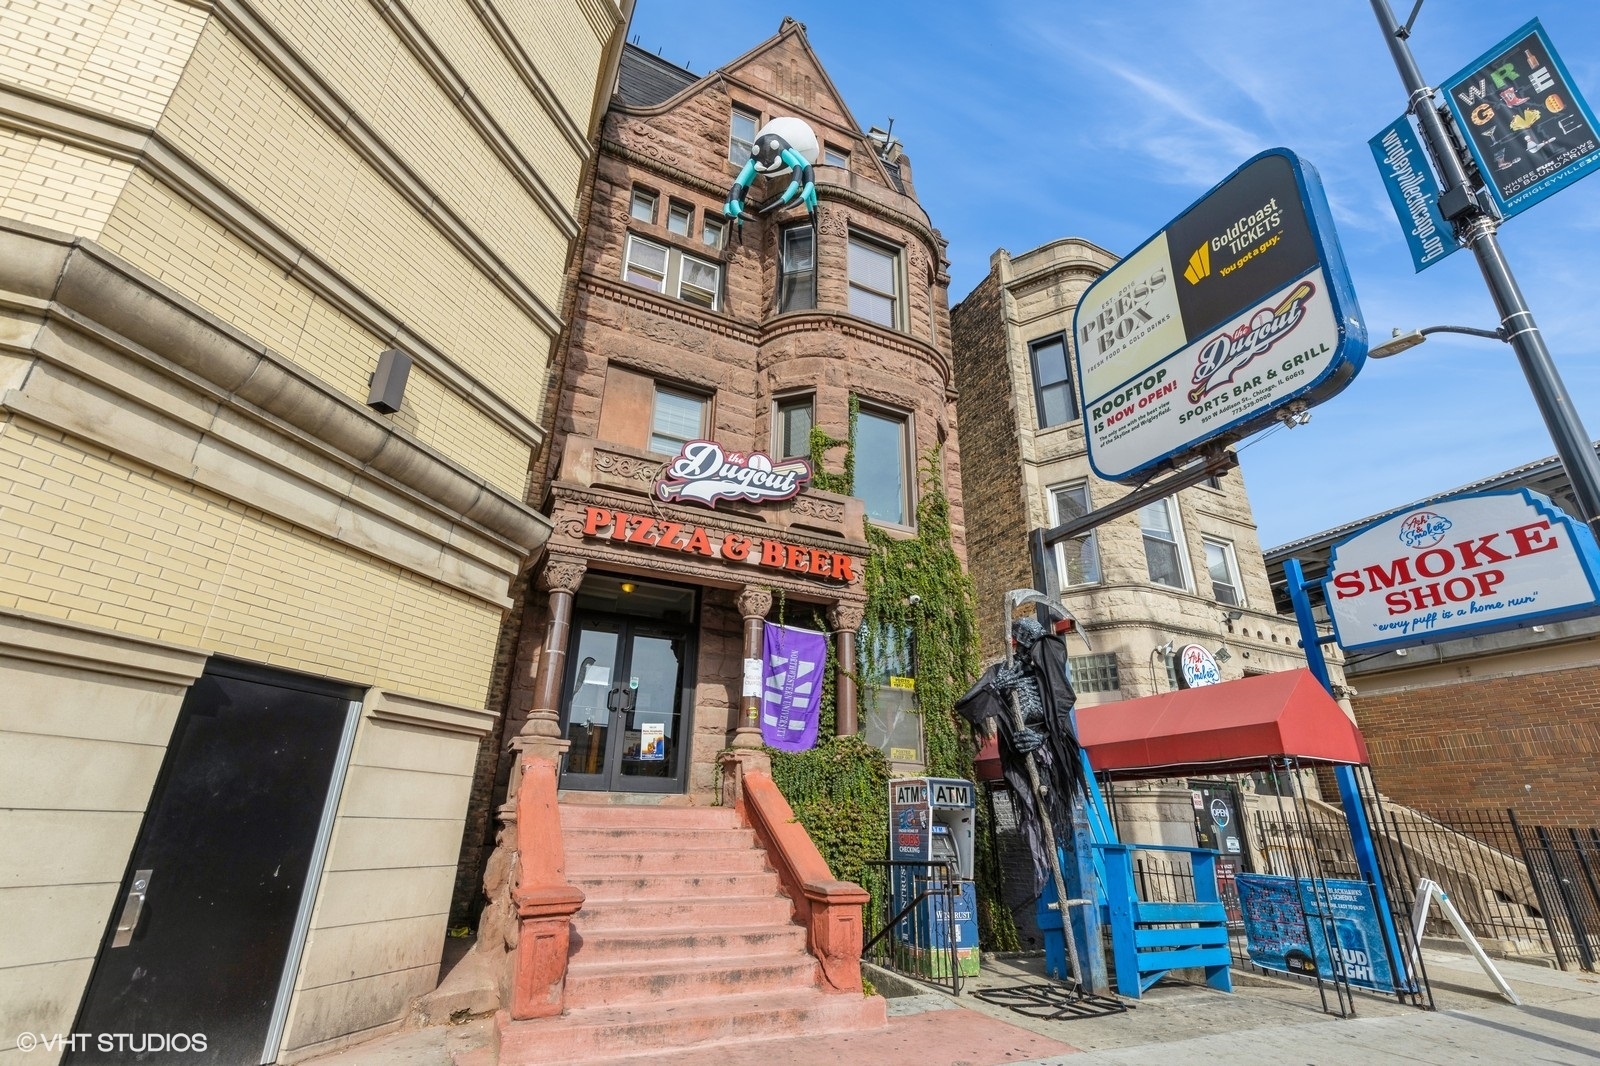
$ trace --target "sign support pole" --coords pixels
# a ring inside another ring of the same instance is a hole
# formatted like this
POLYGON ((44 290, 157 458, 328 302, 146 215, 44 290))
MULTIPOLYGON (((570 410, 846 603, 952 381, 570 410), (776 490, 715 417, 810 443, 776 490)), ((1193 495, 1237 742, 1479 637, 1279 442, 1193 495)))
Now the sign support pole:
MULTIPOLYGON (((1398 968, 1403 948, 1399 938, 1385 883, 1377 859, 1376 849, 1353 765, 1336 765, 1334 771, 1359 871, 1372 888, 1380 926, 1390 955, 1398 968)), ((1285 563, 1285 575, 1309 669, 1330 695, 1336 698, 1323 651, 1323 639, 1318 632, 1299 559, 1287 559, 1285 563)), ((1416 991, 1405 987, 1407 979, 1397 971, 1394 975, 1397 992, 1416 991)))
POLYGON ((1580 517, 1600 539, 1600 459, 1562 380, 1498 242, 1495 220, 1478 205, 1462 162, 1432 101, 1434 89, 1427 87, 1407 43, 1409 27, 1399 27, 1388 0, 1370 0, 1408 96, 1408 109, 1417 116, 1424 139, 1443 176, 1439 207, 1444 217, 1456 225, 1459 236, 1474 254, 1501 318, 1502 328, 1517 357, 1572 486, 1580 517))

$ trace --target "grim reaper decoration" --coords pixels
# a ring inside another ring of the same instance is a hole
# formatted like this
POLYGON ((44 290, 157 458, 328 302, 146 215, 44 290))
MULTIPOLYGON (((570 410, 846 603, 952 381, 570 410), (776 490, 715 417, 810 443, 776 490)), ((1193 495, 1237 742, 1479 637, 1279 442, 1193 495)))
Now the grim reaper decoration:
POLYGON ((1047 633, 1036 619, 1023 617, 1010 623, 1017 654, 989 667, 957 705, 957 712, 984 736, 998 734, 1002 771, 1018 805, 1018 819, 1033 859, 1035 892, 1040 891, 1054 869, 1053 843, 1072 841, 1074 799, 1084 793, 1081 749, 1070 718, 1076 697, 1066 675, 1064 642, 1059 635, 1047 633))

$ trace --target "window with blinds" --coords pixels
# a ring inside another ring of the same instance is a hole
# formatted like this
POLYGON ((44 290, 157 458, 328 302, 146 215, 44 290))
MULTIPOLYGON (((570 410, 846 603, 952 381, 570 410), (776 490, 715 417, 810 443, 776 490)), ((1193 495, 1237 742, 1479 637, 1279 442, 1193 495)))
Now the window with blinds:
POLYGON ((890 328, 899 328, 899 256, 896 250, 857 236, 851 236, 848 245, 849 310, 851 314, 890 328))

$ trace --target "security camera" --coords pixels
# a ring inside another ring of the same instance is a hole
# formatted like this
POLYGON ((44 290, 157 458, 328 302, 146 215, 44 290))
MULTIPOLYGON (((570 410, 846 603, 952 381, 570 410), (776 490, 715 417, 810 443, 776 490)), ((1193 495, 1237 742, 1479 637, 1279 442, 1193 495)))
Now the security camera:
POLYGON ((915 606, 921 603, 922 598, 916 594, 912 594, 907 598, 906 602, 908 606, 915 606))

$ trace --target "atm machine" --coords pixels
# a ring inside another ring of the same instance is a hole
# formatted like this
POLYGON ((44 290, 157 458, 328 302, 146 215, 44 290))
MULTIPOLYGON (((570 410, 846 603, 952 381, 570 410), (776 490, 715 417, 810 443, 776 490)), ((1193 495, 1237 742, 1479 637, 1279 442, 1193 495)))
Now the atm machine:
POLYGON ((899 864, 891 867, 890 912, 896 915, 918 900, 912 912, 897 925, 892 937, 898 961, 908 972, 931 978, 951 977, 952 960, 959 976, 977 976, 980 962, 974 877, 975 820, 975 785, 963 779, 907 778, 890 781, 890 859, 899 864))

